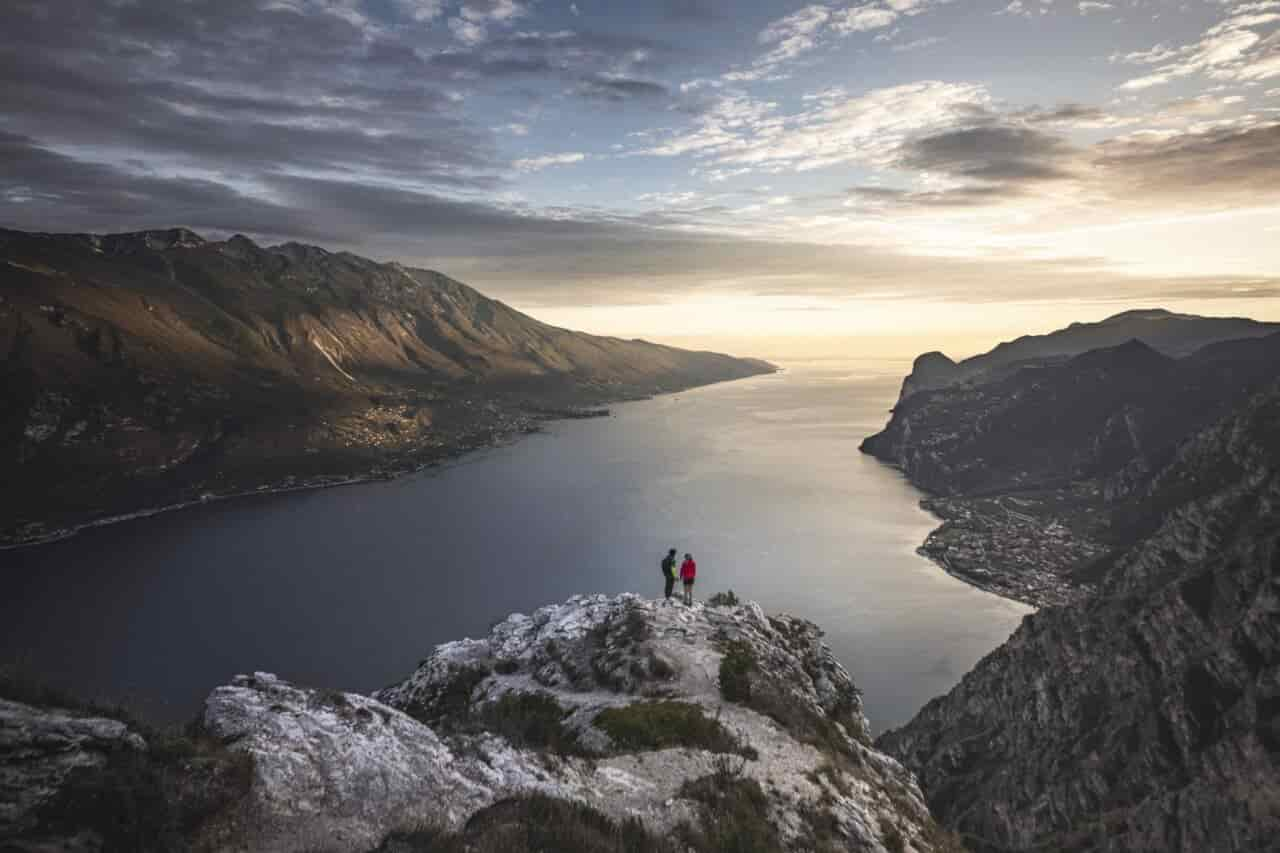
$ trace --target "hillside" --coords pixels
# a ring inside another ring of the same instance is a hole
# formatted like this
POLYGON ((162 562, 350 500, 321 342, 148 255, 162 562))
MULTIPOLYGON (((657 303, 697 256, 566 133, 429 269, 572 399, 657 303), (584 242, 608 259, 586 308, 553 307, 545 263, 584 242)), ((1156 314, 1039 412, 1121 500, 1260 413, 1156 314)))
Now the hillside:
POLYGON ((1033 604, 1062 603, 1093 587, 1108 561, 1149 530, 1133 521, 1132 493, 1171 460, 1181 442, 1235 409, 1275 379, 1280 358, 1280 334, 1212 344, 1176 360, 1137 340, 1081 354, 1058 364, 1018 369, 1001 379, 980 384, 963 383, 915 393, 898 404, 884 430, 862 442, 862 450, 900 468, 917 485, 935 495, 925 505, 947 521, 923 546, 924 552, 964 579, 1033 604))
POLYGON ((1118 558, 1101 579, 1099 593, 1075 606, 1048 608, 1028 618, 1008 642, 981 661, 950 694, 930 702, 910 724, 881 736, 877 744, 917 771, 935 817, 963 834, 973 850, 1256 851, 1273 849, 1280 822, 1280 541, 1280 387, 1274 384, 1179 446, 1172 459, 1127 498, 1150 532, 1118 558))
MULTIPOLYGON (((1206 343, 1179 357, 1136 338, 1050 362, 1024 363, 972 380, 914 392, 898 403, 886 428, 863 442, 863 450, 896 466, 934 496, 922 503, 945 520, 920 549, 951 573, 984 588, 1043 607, 946 695, 933 700, 911 721, 876 742, 916 772, 934 815, 977 853, 1013 851, 1247 851, 1271 849, 1280 826, 1280 679, 1280 334, 1206 343)), ((946 367, 931 357, 922 363, 935 374, 946 367)))
POLYGON ((959 383, 983 384, 998 380, 1023 367, 1058 363, 1091 350, 1113 348, 1134 339, 1165 355, 1175 358, 1186 356, 1205 346, 1223 341, 1271 335, 1280 332, 1280 324, 1260 322, 1245 318, 1222 318, 1172 313, 1161 308, 1125 311, 1095 323, 1072 323, 1068 327, 1043 335, 1028 335, 1000 344, 988 352, 955 362, 940 352, 930 352, 919 357, 901 389, 900 401, 919 391, 940 388, 959 383))
POLYGON ((590 406, 772 371, 768 363, 578 333, 546 325, 438 273, 292 243, 264 248, 241 236, 214 242, 183 229, 102 236, 39 234, 0 230, 0 359, 0 541, 32 541, 104 517, 255 489, 317 485, 404 470, 537 428, 545 417, 591 415, 590 406))
POLYGON ((439 645, 406 680, 369 696, 295 686, 269 673, 247 674, 211 691, 199 720, 177 739, 45 697, 0 686, 0 756, 22 756, 23 761, 0 764, 0 792, 13 792, 13 806, 0 812, 0 842, 32 849, 127 850, 258 850, 330 853, 461 851, 621 853, 694 853, 855 850, 870 853, 956 853, 955 839, 933 824, 913 778, 898 762, 871 748, 858 690, 811 623, 786 615, 766 616, 756 603, 688 607, 627 596, 581 596, 498 622, 487 636, 439 645))

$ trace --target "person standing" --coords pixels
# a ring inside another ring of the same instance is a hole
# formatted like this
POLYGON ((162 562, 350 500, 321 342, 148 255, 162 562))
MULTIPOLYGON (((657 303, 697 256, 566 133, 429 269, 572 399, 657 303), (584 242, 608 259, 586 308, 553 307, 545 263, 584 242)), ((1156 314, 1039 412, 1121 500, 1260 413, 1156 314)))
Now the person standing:
POLYGON ((684 597, 685 604, 691 606, 693 602, 692 592, 694 583, 696 578, 697 569, 696 564, 691 554, 686 553, 680 568, 680 577, 683 583, 684 597))
POLYGON ((670 600, 673 593, 675 578, 676 548, 671 548, 661 562, 661 568, 665 585, 664 596, 666 600, 670 600))

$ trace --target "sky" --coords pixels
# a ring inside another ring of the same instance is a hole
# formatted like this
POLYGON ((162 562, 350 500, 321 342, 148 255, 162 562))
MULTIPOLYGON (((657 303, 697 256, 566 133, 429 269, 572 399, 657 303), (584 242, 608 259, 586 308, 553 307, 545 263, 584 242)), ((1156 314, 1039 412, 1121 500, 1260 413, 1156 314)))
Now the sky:
POLYGON ((921 338, 947 339, 963 354, 1000 338, 1150 306, 1280 319, 1280 0, 886 0, 812 3, 705 0, 41 0, 9 0, 0 38, 0 226, 30 230, 112 232, 184 225, 214 239, 242 232, 263 243, 296 240, 443 271, 544 320, 603 333, 677 340, 825 341, 893 354, 918 350, 921 338))

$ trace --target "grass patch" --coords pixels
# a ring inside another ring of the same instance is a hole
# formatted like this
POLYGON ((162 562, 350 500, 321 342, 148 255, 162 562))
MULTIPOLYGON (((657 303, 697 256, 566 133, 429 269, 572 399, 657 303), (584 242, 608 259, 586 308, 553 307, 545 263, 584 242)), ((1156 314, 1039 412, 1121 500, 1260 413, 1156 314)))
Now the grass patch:
POLYGON ((835 790, 838 794, 846 798, 852 796, 853 786, 837 766, 829 761, 825 761, 814 770, 809 771, 805 774, 808 779, 820 788, 824 788, 824 783, 835 790))
MULTIPOLYGON (((723 653, 719 671, 720 692, 724 699, 747 707, 772 719, 801 741, 812 745, 831 755, 841 755, 857 765, 861 765, 861 758, 834 721, 825 714, 815 711, 806 703, 794 699, 768 680, 755 678, 760 666, 750 645, 740 640, 726 640, 721 645, 723 653)), ((838 707, 833 712, 837 717, 850 714, 851 708, 838 707)))
POLYGON ((187 849, 198 829, 248 796, 253 777, 253 756, 247 752, 232 750, 192 725, 185 728, 158 728, 141 721, 124 707, 85 700, 46 685, 17 666, 0 667, 0 697, 44 709, 57 709, 78 716, 104 717, 122 722, 147 741, 147 750, 135 750, 123 744, 105 754, 103 765, 74 767, 56 792, 34 810, 35 825, 27 836, 8 840, 43 850, 49 840, 91 835, 99 837, 103 850, 160 851, 187 849))
POLYGON ((715 773, 684 783, 678 796, 696 801, 699 805, 700 823, 698 827, 683 826, 677 831, 684 842, 698 851, 722 851, 726 853, 768 853, 784 849, 778 834, 768 817, 768 799, 756 780, 742 776, 740 771, 725 763, 720 765, 715 773))
POLYGON ((891 822, 887 818, 881 817, 879 823, 881 837, 887 850, 891 853, 905 853, 906 847, 906 841, 900 830, 891 822))
POLYGON ((718 592, 707 599, 706 605, 713 607, 735 607, 740 605, 740 600, 731 588, 730 589, 724 592, 718 592))
POLYGON ((503 736, 516 747, 547 750, 561 754, 569 754, 581 752, 575 738, 563 725, 563 719, 569 713, 547 694, 508 692, 496 701, 485 706, 479 716, 484 729, 503 736))
POLYGON ((461 832, 453 833, 429 827, 389 835, 373 853, 579 853, 684 853, 672 843, 649 834, 638 820, 615 821, 587 805, 537 794, 503 800, 474 814, 461 832))
POLYGON ((759 757, 755 749, 743 743, 717 720, 707 716, 700 705, 674 701, 638 702, 604 710, 594 720, 595 725, 608 734, 615 744, 624 751, 640 751, 682 747, 707 750, 711 752, 737 754, 753 759, 759 757))
POLYGON ((730 640, 724 643, 723 650, 724 654, 719 667, 719 678, 721 695, 727 701, 749 705, 752 695, 751 674, 757 669, 757 661, 754 652, 749 644, 740 640, 730 640))

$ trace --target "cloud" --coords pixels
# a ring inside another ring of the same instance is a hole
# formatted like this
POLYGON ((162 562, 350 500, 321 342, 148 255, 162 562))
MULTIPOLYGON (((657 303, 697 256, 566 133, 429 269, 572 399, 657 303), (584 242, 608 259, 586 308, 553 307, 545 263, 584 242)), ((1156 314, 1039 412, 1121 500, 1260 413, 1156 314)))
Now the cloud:
POLYGON ((956 178, 998 183, 1054 180, 1068 177, 1069 171, 1065 163, 1075 150, 1061 138, 1025 127, 994 125, 951 130, 914 139, 901 146, 894 161, 895 167, 908 170, 943 173, 956 178))
POLYGON ((767 171, 805 171, 843 163, 885 164, 897 147, 908 137, 934 128, 950 127, 985 111, 990 99, 985 89, 979 85, 928 81, 879 89, 852 98, 840 92, 810 102, 808 107, 790 115, 779 115, 776 104, 733 94, 725 95, 715 107, 700 118, 693 130, 681 132, 638 153, 661 156, 691 153, 725 166, 744 166, 767 171))
POLYGON ((521 172, 531 172, 538 171, 551 166, 573 164, 585 160, 587 155, 581 152, 565 152, 515 160, 513 166, 521 172))
MULTIPOLYGON (((784 66, 798 57, 813 50, 830 37, 845 37, 858 33, 887 28, 904 16, 914 16, 949 0, 882 0, 839 9, 825 4, 810 4, 771 22, 758 34, 757 41, 769 49, 749 66, 726 73, 723 79, 734 82, 744 82, 785 76, 784 66)), ((941 38, 923 38, 914 43, 921 47, 938 42, 941 38)))
POLYGON ((430 22, 441 16, 443 12, 444 4, 443 0, 394 0, 394 5, 406 16, 417 22, 430 22))
POLYGON ((448 26, 458 40, 468 45, 478 45, 488 38, 488 27, 493 24, 510 25, 517 19, 528 14, 528 10, 525 5, 515 0, 466 0, 459 9, 456 16, 449 19, 448 26))
POLYGON ((1229 127, 1179 133, 1135 133, 1099 144, 1093 165, 1100 173, 1098 178, 1113 194, 1157 204, 1173 201, 1217 205, 1237 203, 1257 205, 1280 197, 1280 124, 1273 123, 1247 127, 1229 127))
POLYGON ((650 80, 634 78, 615 74, 601 73, 586 77, 574 91, 584 97, 615 102, 620 102, 638 99, 666 98, 670 93, 666 86, 650 80))
POLYGON ((1153 72, 1127 80, 1119 86, 1121 91, 1139 91, 1162 85, 1176 79, 1200 73, 1222 80, 1258 81, 1280 76, 1280 31, 1275 31, 1275 24, 1280 21, 1280 12, 1268 10, 1280 9, 1280 3, 1262 0, 1262 2, 1246 3, 1230 9, 1226 18, 1211 27, 1196 41, 1174 48, 1160 43, 1148 50, 1111 57, 1113 62, 1156 66, 1153 72), (1267 36, 1262 33, 1271 30, 1267 36))

